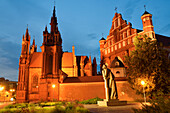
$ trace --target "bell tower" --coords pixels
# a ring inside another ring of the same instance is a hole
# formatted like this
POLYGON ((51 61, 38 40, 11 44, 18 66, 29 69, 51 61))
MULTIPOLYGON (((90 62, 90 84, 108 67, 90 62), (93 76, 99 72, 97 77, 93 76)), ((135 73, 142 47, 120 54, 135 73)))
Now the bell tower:
POLYGON ((155 38, 154 25, 153 27, 152 18, 152 14, 151 14, 145 10, 145 11, 141 17, 143 26, 143 31, 144 29, 145 34, 151 38, 155 38))
POLYGON ((48 32, 47 27, 46 25, 45 30, 44 32, 43 30, 43 43, 41 47, 41 48, 43 55, 43 65, 42 74, 42 78, 55 78, 59 77, 59 70, 61 70, 61 66, 62 52, 62 41, 60 33, 58 29, 57 17, 56 16, 55 11, 55 7, 54 5, 53 14, 51 18, 51 21, 50 26, 51 24, 51 29, 50 33, 48 32))

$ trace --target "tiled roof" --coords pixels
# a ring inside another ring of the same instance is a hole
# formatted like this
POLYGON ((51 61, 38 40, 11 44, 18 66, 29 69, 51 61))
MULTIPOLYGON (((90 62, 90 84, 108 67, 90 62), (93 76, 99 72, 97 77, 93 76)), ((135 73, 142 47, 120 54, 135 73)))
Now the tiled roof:
POLYGON ((149 12, 145 11, 142 16, 146 14, 151 14, 149 12))
POLYGON ((105 40, 105 38, 103 37, 99 40, 105 40))
POLYGON ((40 52, 34 52, 32 58, 31 57, 30 67, 42 67, 42 53, 40 52))
POLYGON ((170 46, 170 37, 164 36, 157 34, 155 34, 157 41, 163 44, 163 46, 170 46))

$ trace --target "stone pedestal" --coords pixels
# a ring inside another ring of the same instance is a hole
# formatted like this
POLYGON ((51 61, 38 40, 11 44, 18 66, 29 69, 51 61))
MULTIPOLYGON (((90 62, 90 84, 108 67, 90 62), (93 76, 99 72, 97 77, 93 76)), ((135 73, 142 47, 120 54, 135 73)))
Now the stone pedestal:
POLYGON ((114 99, 108 100, 104 99, 104 101, 97 101, 97 104, 100 106, 117 106, 126 105, 127 103, 127 101, 119 101, 119 99, 114 99))

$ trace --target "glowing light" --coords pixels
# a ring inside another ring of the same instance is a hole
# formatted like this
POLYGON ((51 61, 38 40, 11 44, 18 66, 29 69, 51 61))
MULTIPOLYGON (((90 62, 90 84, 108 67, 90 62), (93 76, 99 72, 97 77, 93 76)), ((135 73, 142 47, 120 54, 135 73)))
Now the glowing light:
POLYGON ((144 85, 146 83, 143 81, 141 81, 141 84, 144 85))
POLYGON ((15 92, 15 89, 10 89, 10 92, 15 92))
POLYGON ((55 84, 54 85, 53 83, 52 88, 55 88, 55 84))
POLYGON ((5 88, 3 86, 0 86, 0 91, 1 91, 5 88))
POLYGON ((15 98, 11 98, 10 101, 13 101, 14 99, 15 98))

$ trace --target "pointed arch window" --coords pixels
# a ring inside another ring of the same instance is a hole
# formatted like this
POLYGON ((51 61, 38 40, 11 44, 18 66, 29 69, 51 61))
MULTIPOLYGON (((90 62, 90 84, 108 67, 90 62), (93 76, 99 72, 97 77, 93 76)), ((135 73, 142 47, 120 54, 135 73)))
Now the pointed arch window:
POLYGON ((34 77, 33 75, 32 82, 32 92, 38 92, 38 76, 36 74, 34 77))

